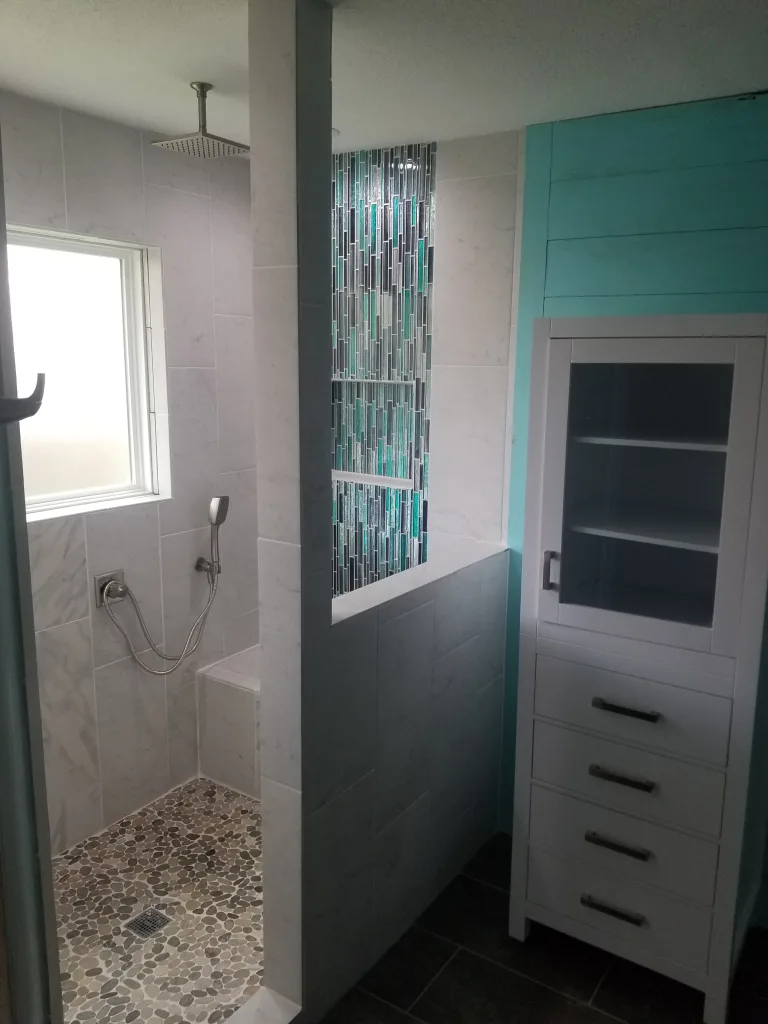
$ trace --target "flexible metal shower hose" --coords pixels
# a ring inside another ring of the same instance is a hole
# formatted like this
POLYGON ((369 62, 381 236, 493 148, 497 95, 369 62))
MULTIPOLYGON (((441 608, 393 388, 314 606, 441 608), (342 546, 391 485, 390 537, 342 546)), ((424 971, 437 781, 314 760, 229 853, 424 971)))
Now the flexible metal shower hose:
POLYGON ((189 633, 182 652, 180 656, 170 656, 163 653, 154 642, 148 629, 137 600, 129 586, 112 580, 104 587, 103 594, 104 607, 111 620, 123 636, 129 648, 132 658, 148 673, 159 676, 167 676, 179 668, 183 661, 195 651, 200 644, 208 617, 218 589, 218 574, 214 564, 214 569, 208 574, 210 591, 206 606, 198 617, 189 633), (162 660, 175 662, 169 669, 154 669, 143 662, 136 650, 127 631, 118 620, 111 607, 109 592, 114 587, 120 594, 128 596, 135 610, 141 629, 153 652, 162 660), (190 645, 197 630, 198 632, 194 644, 190 645))

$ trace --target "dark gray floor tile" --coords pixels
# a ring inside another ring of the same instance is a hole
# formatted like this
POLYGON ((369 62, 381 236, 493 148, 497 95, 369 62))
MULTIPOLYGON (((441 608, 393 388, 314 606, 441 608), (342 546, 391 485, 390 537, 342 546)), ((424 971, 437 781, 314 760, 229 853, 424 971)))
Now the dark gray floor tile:
POLYGON ((426 911, 417 924, 438 935, 576 999, 588 1001, 613 958, 601 950, 539 925, 533 925, 527 942, 519 943, 508 936, 508 894, 460 875, 426 911))
POLYGON ((765 1024, 768 1020, 768 1000, 762 998, 751 993, 736 990, 732 994, 729 1009, 728 1024, 765 1024))
POLYGON ((656 973, 624 960, 617 960, 608 972, 593 1001, 594 1006, 630 1024, 701 1024, 704 998, 702 993, 656 973))
POLYGON ((497 833, 476 855, 463 869, 462 874, 480 881, 508 890, 510 886, 512 840, 510 836, 503 833, 497 833))
POLYGON ((359 984, 359 988, 403 1009, 408 1009, 443 967, 457 949, 455 945, 420 929, 412 928, 385 954, 359 984))
POLYGON ((760 928, 751 929, 746 939, 734 980, 733 986, 735 990, 745 990, 768 999, 768 931, 760 928))
POLYGON ((352 990, 340 1002, 335 1005, 323 1019, 322 1024, 407 1024, 413 1020, 401 1011, 387 1005, 374 997, 356 990, 352 990))
POLYGON ((589 1007, 576 1004, 559 994, 495 964, 462 950, 454 957, 412 1009, 411 1014, 427 1024, 610 1024, 609 1019, 589 1007))

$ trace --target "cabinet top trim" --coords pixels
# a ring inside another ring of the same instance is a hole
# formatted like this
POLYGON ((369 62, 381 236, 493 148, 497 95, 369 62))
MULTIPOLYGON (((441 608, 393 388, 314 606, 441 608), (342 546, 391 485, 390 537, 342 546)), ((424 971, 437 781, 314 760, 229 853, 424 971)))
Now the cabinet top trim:
POLYGON ((553 338, 615 338, 670 337, 765 337, 768 332, 768 312, 757 314, 662 315, 630 317, 568 317, 549 320, 549 335, 553 338))

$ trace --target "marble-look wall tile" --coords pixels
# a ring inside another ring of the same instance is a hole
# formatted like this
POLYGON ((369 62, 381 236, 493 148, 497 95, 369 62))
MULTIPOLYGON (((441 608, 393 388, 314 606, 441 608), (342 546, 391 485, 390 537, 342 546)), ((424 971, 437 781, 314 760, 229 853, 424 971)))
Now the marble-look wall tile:
POLYGON ((516 176, 505 176, 440 182, 436 191, 435 236, 433 365, 480 365, 507 366, 509 359, 515 226, 516 176))
POLYGON ((437 181, 473 178, 483 178, 500 175, 515 175, 517 171, 519 132, 505 132, 489 135, 464 138, 438 143, 436 170, 437 181))
POLYGON ((464 568, 437 582, 434 588, 435 610, 435 657, 438 658, 462 644, 481 630, 481 604, 483 569, 483 563, 475 563, 464 568))
POLYGON ((0 123, 2 127, 2 165, 7 220, 9 224, 61 230, 66 230, 66 213, 60 115, 59 109, 16 94, 0 90, 0 123))
POLYGON ((250 201, 250 161, 246 158, 215 161, 211 163, 211 217, 214 294, 214 313, 250 316, 253 308, 251 279, 252 247, 250 201))
POLYGON ((37 656, 51 841, 54 854, 73 845, 103 827, 94 681, 91 653, 90 623, 87 618, 39 632, 36 637, 37 656))
POLYGON ((195 682, 180 685, 174 676, 169 676, 166 683, 169 756, 169 786, 174 787, 198 775, 198 718, 197 687, 195 682))
POLYGON ((229 516, 220 531, 222 570, 217 601, 219 605, 217 616, 223 620, 230 620, 244 611, 256 609, 258 605, 258 578, 257 473, 255 469, 220 474, 218 493, 230 496, 229 516))
POLYGON ((29 549, 35 626, 36 632, 88 616, 88 606, 85 537, 83 516, 71 516, 30 523, 28 527, 29 549))
MULTIPOLYGON (((125 580, 137 598, 150 633, 157 644, 162 644, 163 633, 160 566, 159 518, 158 505, 153 503, 94 513, 85 516, 88 582, 96 575, 117 569, 125 570, 125 580)), ((96 667, 124 658, 129 652, 125 641, 103 608, 96 609, 94 587, 88 585, 93 629, 94 663, 96 667)), ((147 650, 149 645, 142 632, 135 612, 130 602, 126 600, 111 606, 111 610, 127 630, 137 651, 147 650)))
POLYGON ((374 780, 371 772, 305 820, 304 889, 310 896, 305 909, 305 979, 307 1002, 317 1014, 327 1009, 373 964, 378 938, 375 929, 374 893, 376 850, 374 835, 374 780))
POLYGON ((162 246, 162 257, 166 347, 166 358, 169 366, 206 367, 215 365, 214 347, 210 217, 210 202, 208 198, 148 184, 145 188, 147 243, 162 246))
POLYGON ((261 753, 263 774, 297 790, 301 788, 301 667, 301 550, 299 546, 258 538, 260 621, 263 683, 261 693, 261 710, 262 733, 261 753))
POLYGON ((313 767, 305 780, 305 805, 310 813, 329 801, 373 768, 375 760, 377 707, 377 610, 373 609, 333 626, 330 658, 320 668, 314 684, 305 688, 303 698, 303 716, 312 726, 304 732, 304 757, 313 767))
MULTIPOLYGON (((205 606, 209 596, 208 574, 194 570, 196 560, 199 556, 210 557, 210 528, 202 528, 161 538, 161 548, 165 649, 167 653, 177 655, 181 653, 190 630, 205 606)), ((220 607, 217 600, 211 610, 206 628, 206 639, 212 642, 219 619, 220 607)))
POLYGON ((162 503, 160 511, 161 534, 168 535, 205 526, 208 522, 208 512, 211 499, 217 492, 218 476, 218 431, 215 370, 203 368, 173 368, 168 371, 168 392, 170 423, 170 444, 173 499, 162 503))
POLYGON ((112 240, 141 242, 145 240, 145 230, 141 133, 125 126, 65 109, 62 113, 62 130, 65 170, 68 231, 112 240))
POLYGON ((428 783, 428 762, 425 738, 429 730, 434 623, 434 604, 430 602, 380 626, 378 632, 378 677, 376 765, 375 779, 377 832, 382 829, 425 791, 428 783))
POLYGON ((254 326, 257 362, 256 416, 258 459, 258 514, 260 537, 297 544, 300 542, 298 341, 297 271, 295 267, 278 267, 274 269, 258 269, 254 271, 254 326))
POLYGON ((103 804, 105 824, 109 824, 157 798, 169 788, 168 739, 165 684, 163 678, 146 674, 129 658, 96 670, 97 709, 101 763, 103 804))
POLYGON ((375 893, 376 925, 377 941, 383 946, 393 945, 431 901, 434 895, 432 883, 434 851, 430 807, 430 795, 425 793, 397 817, 376 837, 375 893))
POLYGON ((220 470, 225 472, 256 467, 256 416, 254 398, 256 374, 256 355, 252 320, 245 317, 216 315, 215 321, 216 363, 216 378, 219 424, 220 470))
POLYGON ((302 1000, 302 793, 263 776, 261 782, 263 886, 265 894, 263 913, 264 934, 270 936, 264 948, 264 970, 271 989, 297 1003, 302 1000))
POLYGON ((142 140, 143 144, 143 177, 146 184, 162 186, 207 197, 210 195, 210 171, 208 163, 197 158, 160 148, 151 144, 152 140, 165 137, 157 132, 144 132, 142 140))
POLYGON ((508 381, 506 373, 500 373, 497 367, 485 366, 456 367, 434 366, 433 372, 430 466, 430 529, 437 532, 499 542, 502 534, 502 513, 508 381))
POLYGON ((225 683, 201 673, 198 679, 200 764, 201 775, 257 798, 259 794, 256 761, 256 694, 253 690, 225 683))
POLYGON ((223 656, 234 655, 259 643, 259 610, 255 610, 222 622, 223 656))

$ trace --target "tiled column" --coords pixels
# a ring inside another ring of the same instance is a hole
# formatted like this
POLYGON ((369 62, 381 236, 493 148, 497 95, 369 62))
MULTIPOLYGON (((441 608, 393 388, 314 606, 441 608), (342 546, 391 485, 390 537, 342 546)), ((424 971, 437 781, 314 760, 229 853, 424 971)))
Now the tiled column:
POLYGON ((257 360, 257 465, 260 632, 263 653, 261 703, 265 966, 265 985, 298 1002, 302 1002, 302 690, 313 685, 312 673, 321 671, 330 627, 331 589, 330 412, 330 195, 330 8, 317 0, 250 0, 250 81, 254 320, 257 360))

